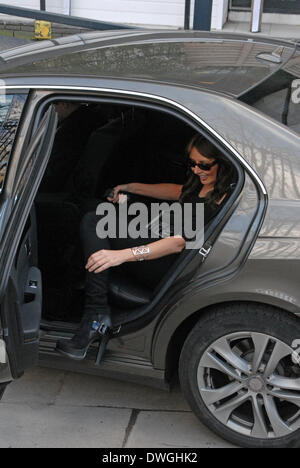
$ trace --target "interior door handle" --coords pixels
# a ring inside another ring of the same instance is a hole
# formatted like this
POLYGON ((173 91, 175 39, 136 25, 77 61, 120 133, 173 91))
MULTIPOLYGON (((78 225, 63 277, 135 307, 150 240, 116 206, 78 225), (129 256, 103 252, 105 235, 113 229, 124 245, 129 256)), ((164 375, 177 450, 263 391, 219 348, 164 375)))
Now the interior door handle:
POLYGON ((27 239, 25 243, 25 247, 26 255, 29 257, 31 255, 32 251, 31 244, 29 239, 27 239))

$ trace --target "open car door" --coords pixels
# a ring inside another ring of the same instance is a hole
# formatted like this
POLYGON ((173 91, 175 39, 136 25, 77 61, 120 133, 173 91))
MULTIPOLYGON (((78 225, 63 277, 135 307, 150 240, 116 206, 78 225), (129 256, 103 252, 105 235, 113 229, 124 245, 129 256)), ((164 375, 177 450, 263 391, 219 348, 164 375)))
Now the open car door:
POLYGON ((0 340, 0 388, 2 392, 8 382, 21 376, 26 368, 33 366, 37 363, 39 343, 39 329, 41 316, 42 298, 42 282, 41 273, 37 266, 37 260, 35 215, 33 203, 43 172, 50 155, 56 129, 57 117, 52 105, 44 115, 39 125, 32 136, 27 147, 20 150, 20 154, 13 154, 13 164, 17 164, 12 190, 6 193, 1 201, 0 212, 4 221, 0 233, 0 311, 1 317, 0 340))

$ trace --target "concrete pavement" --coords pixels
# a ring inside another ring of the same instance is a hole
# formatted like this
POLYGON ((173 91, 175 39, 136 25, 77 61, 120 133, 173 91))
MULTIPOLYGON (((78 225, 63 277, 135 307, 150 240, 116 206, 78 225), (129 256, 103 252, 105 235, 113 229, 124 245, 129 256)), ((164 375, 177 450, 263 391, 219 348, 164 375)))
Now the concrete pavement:
POLYGON ((232 446, 215 435, 202 425, 191 411, 184 399, 177 385, 171 393, 134 384, 98 377, 38 367, 29 371, 19 380, 9 385, 0 404, 0 448, 151 448, 171 449, 176 448, 224 448, 232 446))

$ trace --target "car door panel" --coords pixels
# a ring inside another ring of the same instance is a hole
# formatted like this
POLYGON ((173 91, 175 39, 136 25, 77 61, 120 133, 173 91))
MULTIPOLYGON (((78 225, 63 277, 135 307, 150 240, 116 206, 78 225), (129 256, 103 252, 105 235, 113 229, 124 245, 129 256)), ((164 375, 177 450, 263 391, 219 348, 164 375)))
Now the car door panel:
POLYGON ((41 312, 41 290, 42 284, 40 271, 33 264, 33 246, 31 231, 31 223, 27 222, 17 252, 10 274, 6 291, 2 305, 2 323, 4 330, 4 339, 6 344, 6 348, 11 366, 13 379, 19 377, 27 367, 37 363, 38 348, 39 340, 39 328, 41 312), (32 288, 33 281, 37 288, 32 288))
MULTIPOLYGON (((0 247, 2 260, 0 267, 1 319, 3 340, 5 344, 12 378, 18 378, 23 374, 24 370, 36 364, 38 359, 39 336, 42 302, 42 280, 41 273, 37 266, 37 248, 35 211, 32 205, 45 166, 50 155, 56 127, 57 117, 52 106, 45 114, 36 131, 32 137, 27 149, 22 155, 22 159, 17 172, 17 181, 10 205, 11 211, 7 217, 7 221, 1 241, 0 247)), ((0 383, 1 379, 1 366, 0 368, 0 383)))
POLYGON ((217 240, 211 253, 208 257, 201 271, 201 278, 204 277, 208 278, 208 275, 215 274, 220 270, 222 274, 224 278, 224 273, 228 274, 237 270, 243 265, 247 258, 251 248, 257 237, 261 225, 264 218, 267 202, 264 197, 260 198, 254 183, 250 177, 246 174, 245 181, 245 185, 239 203, 230 219, 228 221, 217 240), (219 261, 222 257, 222 262, 219 261))
POLYGON ((266 212, 268 200, 267 195, 261 191, 258 185, 249 174, 245 174, 245 182, 238 204, 219 235, 205 261, 198 269, 198 273, 187 287, 180 290, 179 295, 175 294, 164 313, 165 317, 156 331, 153 347, 155 353, 153 360, 156 368, 163 368, 167 353, 170 338, 183 321, 202 309, 218 302, 218 284, 223 286, 224 282, 240 272, 248 257, 260 231, 266 212))
POLYGON ((42 283, 41 272, 35 265, 37 264, 36 249, 36 244, 34 224, 31 220, 35 217, 34 209, 32 209, 25 227, 25 235, 22 236, 22 240, 19 247, 14 268, 11 275, 14 281, 18 294, 18 298, 20 305, 20 315, 22 331, 23 330, 24 344, 38 339, 39 335, 40 314, 42 302, 42 283))

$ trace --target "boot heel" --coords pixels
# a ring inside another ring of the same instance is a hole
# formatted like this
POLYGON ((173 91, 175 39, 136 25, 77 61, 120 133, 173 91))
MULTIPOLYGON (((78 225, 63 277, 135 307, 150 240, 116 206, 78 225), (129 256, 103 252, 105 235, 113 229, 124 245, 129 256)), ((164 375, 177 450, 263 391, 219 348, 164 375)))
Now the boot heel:
POLYGON ((95 363, 97 365, 101 364, 100 363, 106 348, 107 344, 109 340, 109 336, 104 334, 101 340, 99 345, 98 352, 95 363))
POLYGON ((72 338, 73 339, 63 339, 59 340, 56 347, 57 351, 66 356, 77 360, 81 360, 85 358, 92 343, 100 341, 97 357, 95 363, 99 364, 105 350, 110 334, 110 330, 112 326, 110 317, 108 314, 104 315, 100 314, 94 314, 96 320, 91 321, 92 317, 83 318, 79 328, 72 338))

